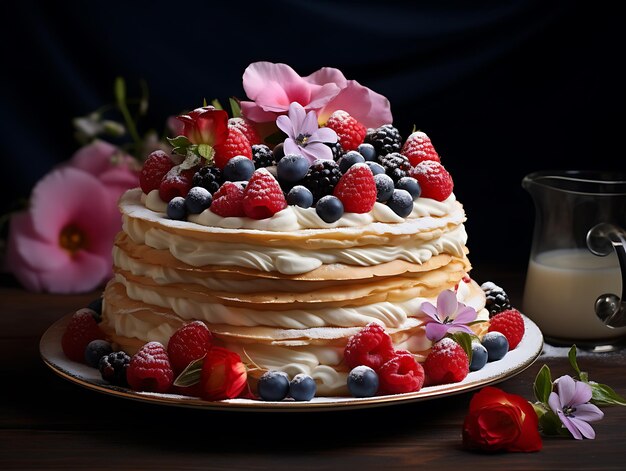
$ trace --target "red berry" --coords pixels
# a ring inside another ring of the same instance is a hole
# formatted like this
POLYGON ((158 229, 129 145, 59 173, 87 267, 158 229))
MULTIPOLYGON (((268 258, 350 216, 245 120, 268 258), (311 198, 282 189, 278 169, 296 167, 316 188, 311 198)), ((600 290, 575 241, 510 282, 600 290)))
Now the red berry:
POLYGON ((224 143, 214 146, 215 153, 214 158, 214 163, 216 167, 223 169, 231 158, 240 155, 252 159, 252 151, 250 143, 242 131, 236 127, 228 127, 228 135, 224 143))
POLYGON ((334 189, 333 193, 342 203, 346 212, 361 213, 367 213, 372 209, 376 201, 377 195, 376 185, 373 174, 369 166, 363 163, 352 165, 341 177, 334 189))
POLYGON ((419 391, 424 383, 425 374, 422 365, 415 360, 414 356, 404 351, 397 352, 394 357, 382 365, 378 371, 379 381, 379 394, 395 394, 419 391))
POLYGON ((443 201, 449 197, 453 190, 453 181, 451 176, 439 161, 425 160, 411 168, 409 175, 417 180, 421 188, 421 197, 431 198, 439 201, 443 201))
POLYGON ((262 144, 263 142, 254 126, 254 123, 246 119, 241 117, 231 118, 228 121, 228 128, 234 127, 238 128, 245 136, 248 140, 249 144, 252 145, 262 144))
POLYGON ((326 126, 334 130, 338 136, 339 142, 344 151, 356 150, 359 145, 363 143, 367 131, 366 127, 345 111, 341 110, 333 112, 326 123, 326 126))
POLYGON ((146 159, 141 170, 139 180, 142 191, 146 194, 153 190, 158 189, 164 176, 171 170, 174 164, 170 157, 163 150, 156 150, 149 155, 146 159))
POLYGON ((173 385, 174 375, 165 347, 160 342, 148 342, 140 348, 138 352, 133 356, 127 369, 127 379, 128 383, 133 390, 164 393, 169 391, 173 385))
POLYGON ((180 171, 178 168, 172 168, 165 176, 161 182, 159 188, 159 195, 162 201, 167 203, 172 199, 177 196, 185 197, 193 185, 192 180, 196 170, 195 168, 180 171))
POLYGON ((368 366, 376 371, 385 363, 394 357, 394 349, 392 341, 389 335, 380 324, 372 322, 364 327, 357 333, 350 337, 344 351, 344 359, 349 368, 353 368, 362 365, 368 366))
POLYGON ((287 207, 287 203, 281 188, 277 180, 264 168, 260 168, 253 173, 243 193, 243 208, 246 216, 255 219, 262 219, 270 217, 279 211, 287 207))
POLYGON ((401 154, 406 156, 409 160, 412 166, 415 166, 422 161, 429 160, 440 162, 440 158, 433 145, 429 137, 424 132, 416 131, 409 136, 402 147, 401 154))
POLYGON ((170 362, 175 374, 178 375, 192 362, 206 355, 212 344, 212 335, 204 323, 200 321, 194 321, 179 328, 171 337, 167 346, 167 350, 170 362))
POLYGON ((213 194, 213 201, 210 207, 211 211, 223 217, 241 217, 245 216, 243 205, 243 196, 244 192, 243 187, 239 184, 231 182, 226 182, 213 194))
POLYGON ((520 312, 515 309, 509 309, 497 314, 490 319, 489 332, 496 331, 502 333, 507 338, 509 345, 509 349, 514 349, 519 344, 523 337, 525 330, 524 320, 520 312))
POLYGON ((97 339, 105 339, 105 335, 100 329, 90 309, 81 309, 72 316, 62 336, 61 343, 62 349, 65 355, 71 360, 83 363, 85 362, 85 349, 90 342, 97 339))
POLYGON ((461 346, 449 337, 445 337, 434 344, 423 365, 428 383, 432 385, 437 384, 443 384, 460 382, 466 377, 469 371, 469 360, 467 355, 461 346))

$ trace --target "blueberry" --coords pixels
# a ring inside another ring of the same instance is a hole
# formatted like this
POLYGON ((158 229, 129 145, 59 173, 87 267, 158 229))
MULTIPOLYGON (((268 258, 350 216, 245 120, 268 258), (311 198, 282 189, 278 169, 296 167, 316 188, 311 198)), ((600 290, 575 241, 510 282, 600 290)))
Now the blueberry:
POLYGON ((278 163, 285 155, 284 148, 284 144, 282 143, 278 143, 273 149, 274 160, 278 163))
POLYGON ((328 223, 333 223, 340 219, 344 213, 344 208, 342 202, 337 197, 330 195, 326 195, 319 199, 316 205, 316 213, 322 220, 328 223))
POLYGON ((495 361, 502 359, 505 356, 509 349, 509 344, 507 339, 501 332, 493 331, 484 335, 481 342, 486 349, 488 354, 488 362, 495 361))
POLYGON ((212 202, 212 196, 210 192, 206 189, 198 186, 190 189, 185 199, 185 203, 186 209, 189 214, 198 214, 202 213, 205 209, 209 208, 212 202))
POLYGON ((370 161, 366 161, 366 163, 370 168, 371 172, 372 170, 373 175, 381 174, 385 174, 385 170, 383 166, 376 162, 370 161))
POLYGON ((289 394, 295 401, 310 401, 315 396, 316 390, 316 383, 312 377, 303 373, 298 373, 291 381, 289 385, 289 394))
POLYGON ((392 194, 388 201, 387 200, 387 204, 399 217, 406 217, 412 212, 413 206, 413 199, 407 190, 399 189, 394 189, 392 194))
POLYGON ((364 157, 360 153, 356 151, 349 151, 340 158, 338 162, 339 168, 342 173, 344 173, 353 165, 359 163, 364 163, 365 161, 364 157))
POLYGON ((350 392, 353 396, 358 398, 367 397, 372 397, 377 393, 379 385, 379 379, 377 373, 371 368, 362 364, 352 369, 349 374, 347 380, 347 385, 350 392))
POLYGON ((183 220, 186 218, 187 212, 185 201, 185 198, 181 196, 177 196, 170 200, 167 206, 167 215, 170 219, 179 220, 183 220))
POLYGON ((486 348, 479 342, 472 342, 472 358, 469 367, 470 371, 475 371, 479 370, 483 368, 487 362, 488 358, 488 353, 486 348))
POLYGON ((88 304, 87 308, 88 308, 94 311, 98 316, 102 315, 103 298, 102 296, 93 300, 88 304))
POLYGON ((393 180, 389 176, 384 173, 374 175, 374 180, 376 185, 377 195, 377 202, 386 202, 392 195, 394 191, 394 184, 393 180))
POLYGON ((313 195, 309 189, 301 185, 295 185, 288 193, 286 198, 288 205, 295 205, 304 208, 308 208, 312 206, 313 202, 313 195))
POLYGON ((299 154, 287 154, 277 163, 277 174, 279 180, 292 183, 300 180, 306 176, 309 168, 309 162, 307 158, 299 154))
POLYGON ((236 156, 228 160, 228 161, 223 170, 224 180, 229 181, 245 181, 249 180, 255 170, 255 166, 254 161, 244 156, 236 156))
POLYGON ((110 341, 102 340, 99 339, 91 341, 86 347, 85 350, 85 362, 90 366, 94 368, 98 368, 100 360, 103 356, 108 355, 113 351, 110 341))
POLYGON ((401 189, 408 191, 411 196, 412 196, 413 200, 417 199, 421 194, 421 188, 418 182, 415 178, 409 177, 403 177, 398 180, 396 184, 396 188, 401 189))
POLYGON ((364 157, 365 161, 375 161, 377 160, 377 156, 376 151, 373 145, 368 143, 362 143, 357 147, 357 151, 364 157))
POLYGON ((266 372, 259 378, 257 386, 259 395, 263 400, 270 401, 279 401, 284 399, 289 392, 290 384, 287 374, 281 371, 271 370, 266 372))

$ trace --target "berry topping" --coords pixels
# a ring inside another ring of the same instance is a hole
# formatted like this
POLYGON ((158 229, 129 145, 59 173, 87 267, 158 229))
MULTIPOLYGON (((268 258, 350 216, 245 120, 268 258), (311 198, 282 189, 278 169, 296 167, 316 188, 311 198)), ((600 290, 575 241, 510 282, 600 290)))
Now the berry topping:
POLYGON ((212 335, 204 323, 200 321, 194 321, 180 327, 171 337, 167 346, 167 351, 172 369, 176 375, 180 374, 191 362, 205 356, 211 347, 212 343, 212 335))
POLYGON ((329 160, 317 160, 310 165, 306 175, 301 184, 309 189, 313 195, 315 203, 325 195, 331 195, 335 186, 342 175, 336 162, 329 160))
POLYGON ((211 165, 207 165, 200 168, 194 175, 192 180, 193 186, 197 186, 205 188, 213 195, 220 187, 222 180, 222 171, 216 167, 211 165))
POLYGON ((373 174, 369 168, 365 163, 358 163, 348 168, 346 172, 340 179, 332 193, 341 201, 346 212, 361 213, 367 213, 372 209, 376 201, 377 195, 377 189, 373 174))
POLYGON ((390 199, 394 191, 394 182, 389 176, 384 173, 374 174, 374 180, 376 185, 377 195, 377 201, 383 203, 390 199))
POLYGON ((492 331, 485 334, 481 340, 482 345, 485 347, 488 353, 488 361, 490 362, 499 360, 503 358, 509 350, 509 345, 506 336, 500 332, 496 331, 492 331))
POLYGON ((430 160, 424 160, 411 169, 410 176, 416 179, 419 183, 422 191, 420 196, 434 199, 438 201, 443 201, 449 197, 453 190, 453 181, 451 176, 443 166, 438 162, 430 160))
POLYGON ((167 203, 172 199, 177 196, 185 197, 193 185, 192 180, 195 173, 195 169, 182 170, 178 167, 173 167, 165 176, 161 182, 159 188, 159 195, 162 201, 167 203))
POLYGON ((429 384, 433 385, 438 384, 454 383, 462 381, 467 375, 469 371, 469 363, 468 356, 460 345, 449 337, 445 337, 433 345, 433 346, 423 365, 429 384))
POLYGON ((336 197, 332 195, 325 195, 317 203, 315 207, 316 213, 321 219, 327 223, 334 223, 342 217, 344 213, 344 208, 342 202, 336 197))
POLYGON ((421 192, 421 188, 419 184, 415 178, 409 177, 401 177, 396 184, 396 188, 406 190, 411 196, 414 200, 420 197, 421 192))
POLYGON ((408 216, 412 212, 413 208, 413 199, 408 191, 400 189, 394 189, 392 194, 390 198, 388 199, 387 204, 397 215, 404 218, 408 216))
POLYGON ((201 214, 204 210, 209 208, 212 202, 212 196, 210 192, 204 187, 197 186, 190 189, 185 199, 185 203, 186 209, 189 214, 201 214))
POLYGON ((489 311, 490 318, 491 317, 498 313, 512 308, 509 298, 504 289, 492 282, 489 281, 482 284, 480 288, 484 291, 486 298, 485 308, 489 311))
POLYGON ((280 401, 287 397, 290 387, 290 382, 287 374, 281 371, 273 370, 265 372, 259 379, 257 385, 258 394, 264 401, 280 401))
POLYGON ((185 202, 187 200, 181 196, 176 196, 168 202, 166 211, 168 218, 175 220, 184 220, 187 215, 187 210, 185 202))
POLYGON ((386 124, 367 132, 364 142, 372 145, 375 149, 378 155, 380 156, 395 152, 399 152, 402 145, 402 139, 398 130, 392 124, 386 124))
POLYGON ((261 168, 268 167, 276 165, 275 158, 273 152, 267 145, 261 144, 252 145, 252 158, 256 169, 261 168))
POLYGON ((314 379, 310 376, 304 373, 300 373, 295 375, 289 384, 289 396, 298 401, 310 401, 315 395, 317 387, 314 379))
POLYGON ((239 184, 231 182, 225 182, 213 196, 213 201, 210 208, 211 211, 223 217, 239 217, 246 216, 243 207, 243 186, 239 184))
POLYGON ((366 161, 377 161, 377 155, 376 150, 372 144, 366 143, 362 143, 364 144, 359 145, 357 149, 358 152, 363 156, 366 161))
POLYGON ((376 371, 385 363, 394 357, 394 348, 391 338, 380 324, 372 322, 364 327, 357 333, 349 338, 344 351, 344 359, 348 367, 352 368, 363 365, 368 366, 376 371))
POLYGON ((257 145, 263 142, 254 126, 253 122, 241 117, 228 118, 228 128, 230 129, 234 127, 241 131, 247 139, 250 145, 257 145))
POLYGON ((383 364, 378 371, 381 393, 386 394, 395 394, 419 391, 424 383, 425 374, 422 365, 418 363, 411 354, 402 353, 395 356, 391 359, 383 364))
POLYGON ((92 314, 98 323, 102 320, 102 316, 103 298, 102 296, 99 297, 93 300, 88 304, 87 308, 93 310, 92 314))
POLYGON ((242 131, 235 127, 228 127, 228 135, 224 143, 214 146, 215 153, 214 158, 214 163, 218 168, 223 169, 231 158, 238 156, 243 156, 252 159, 252 151, 250 143, 242 131))
POLYGON ((386 174, 390 176, 395 183, 402 178, 408 176, 411 166, 407 158, 401 154, 396 152, 395 152, 384 155, 378 157, 379 162, 385 170, 386 174))
POLYGON ((306 176, 309 169, 309 162, 307 158, 299 154, 287 154, 277 164, 277 174, 279 181, 283 182, 292 183, 296 182, 302 179, 306 176))
POLYGON ((158 189, 164 177, 172 168, 174 164, 170 157, 163 150, 156 150, 147 157, 140 172, 139 181, 142 191, 146 194, 153 190, 158 189))
POLYGON ((255 165, 253 161, 246 157, 239 155, 230 159, 223 170, 223 176, 225 181, 242 181, 249 180, 255 170, 255 165))
POLYGON ((140 391, 146 391, 164 393, 171 389, 174 378, 174 374, 165 348, 160 342, 148 342, 139 349, 139 350, 131 359, 127 369, 127 379, 128 383, 133 390, 140 391))
POLYGON ((489 332, 501 332, 507 339, 510 350, 515 349, 522 339, 525 331, 524 321, 519 311, 515 309, 509 309, 493 316, 490 320, 489 332))
POLYGON ((104 339, 105 337, 103 333, 98 326, 91 309, 82 309, 73 314, 62 336, 61 343, 62 349, 65 355, 71 360, 82 363, 85 359, 85 349, 90 342, 97 339, 104 339))
POLYGON ((483 368, 487 362, 488 358, 488 354, 487 350, 481 343, 477 341, 472 341, 472 358, 469 367, 469 371, 477 371, 483 368))
POLYGON ((284 149, 284 144, 281 142, 274 147, 272 151, 273 153, 275 162, 277 163, 283 158, 285 154, 284 149))
POLYGON ((352 396, 359 398, 376 396, 379 386, 379 378, 376 372, 372 368, 362 365, 352 369, 348 375, 347 382, 347 386, 352 396))
POLYGON ((366 127, 345 111, 341 110, 338 110, 333 112, 326 123, 326 126, 332 129, 336 132, 340 144, 343 150, 346 151, 356 150, 360 144, 362 144, 367 131, 366 127))
POLYGON ((344 173, 352 166, 358 163, 364 163, 365 161, 364 157, 360 153, 356 151, 349 151, 342 156, 338 161, 339 168, 342 173, 344 173))
MULTIPOLYGON (((370 161, 366 161, 366 163, 370 168, 371 172, 372 171, 373 175, 384 174, 385 174, 385 169, 378 162, 370 161)), ((391 180, 392 182, 393 184, 393 180, 391 180)))
POLYGON ((254 172, 247 185, 243 193, 243 208, 246 216, 255 219, 262 219, 270 217, 288 206, 283 193, 277 181, 267 170, 262 168, 254 172))
POLYGON ((341 145, 339 141, 338 141, 334 143, 323 143, 326 145, 331 148, 333 159, 336 163, 343 156, 345 152, 341 145))
POLYGON ((310 208, 313 204, 313 196, 309 189, 301 185, 296 185, 290 189, 286 197, 287 205, 295 205, 304 208, 310 208))
POLYGON ((120 386, 125 386, 128 384, 126 374, 129 363, 130 365, 131 357, 123 351, 116 351, 104 356, 102 356, 99 362, 98 368, 103 379, 112 384, 120 386))
POLYGON ((440 158, 433 145, 429 137, 424 132, 416 131, 409 136, 403 145, 401 153, 406 156, 407 156, 412 166, 416 165, 422 161, 429 160, 440 162, 440 158))
POLYGON ((246 368, 238 354, 222 347, 214 346, 208 353, 203 362, 199 388, 202 398, 209 400, 216 400, 229 399, 237 397, 243 392, 247 384, 247 372, 246 368))
POLYGON ((105 340, 101 339, 97 339, 90 342, 85 349, 84 356, 84 360, 86 364, 94 368, 98 368, 99 363, 101 358, 109 354, 113 351, 112 348, 111 343, 105 340))

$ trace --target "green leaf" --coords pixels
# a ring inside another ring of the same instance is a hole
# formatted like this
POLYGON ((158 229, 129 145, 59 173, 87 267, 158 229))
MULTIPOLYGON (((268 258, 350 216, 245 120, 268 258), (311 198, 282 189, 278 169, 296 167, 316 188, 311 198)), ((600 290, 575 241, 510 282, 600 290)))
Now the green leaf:
POLYGON ((598 406, 603 405, 607 406, 616 405, 626 406, 626 399, 615 392, 612 388, 607 385, 593 382, 588 383, 592 389, 592 398, 590 402, 598 406))
POLYGON ((205 356, 193 361, 185 368, 175 380, 173 384, 179 387, 188 387, 193 385, 199 383, 205 356))
POLYGON ((551 374, 550 370, 548 366, 544 364, 538 373, 535 379, 533 387, 534 393, 537 400, 542 403, 547 405, 549 396, 552 391, 552 383, 551 374))
POLYGON ((215 151, 213 147, 207 144, 199 144, 198 147, 198 154, 206 159, 210 161, 213 157, 215 153, 215 151))
POLYGON ((472 339, 471 335, 465 332, 456 332, 448 335, 463 348, 468 357, 469 362, 471 363, 472 355, 472 339))
POLYGON ((576 345, 572 345, 568 353, 568 356, 570 364, 579 377, 580 377, 581 373, 580 369, 577 363, 576 354, 577 356, 577 350, 576 345))
POLYGON ((556 414, 551 410, 547 410, 544 414, 539 417, 539 430, 545 435, 556 436, 563 435, 567 436, 569 433, 566 428, 564 428, 562 423, 556 414))
POLYGON ((239 103, 237 99, 233 97, 229 97, 229 101, 231 109, 231 114, 233 118, 240 117, 242 113, 241 112, 241 108, 239 103))
MULTIPOLYGON (((217 99, 213 99, 211 102, 212 106, 213 106, 218 110, 223 110, 223 108, 219 100, 217 99)), ((206 98, 205 100, 205 105, 203 106, 207 106, 206 103, 206 98)))
POLYGON ((203 107, 206 107, 207 106, 207 102, 206 98, 203 98, 203 107))
POLYGON ((114 93, 117 103, 126 103, 126 87, 124 79, 121 77, 116 77, 114 84, 114 93))
POLYGON ((182 135, 180 135, 173 138, 167 138, 167 139, 170 144, 171 145, 176 148, 181 147, 188 147, 192 144, 191 143, 187 137, 182 135))

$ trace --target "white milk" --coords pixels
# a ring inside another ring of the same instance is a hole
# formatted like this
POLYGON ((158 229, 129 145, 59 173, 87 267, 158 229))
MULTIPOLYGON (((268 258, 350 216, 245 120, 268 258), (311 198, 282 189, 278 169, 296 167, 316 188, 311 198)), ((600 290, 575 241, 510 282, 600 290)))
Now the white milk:
POLYGON ((597 297, 606 293, 613 293, 621 297, 621 275, 616 254, 612 253, 605 257, 597 257, 585 249, 564 249, 545 252, 530 260, 527 275, 523 303, 523 312, 537 324, 545 336, 565 340, 586 340, 590 341, 614 338, 626 335, 626 327, 617 329, 606 327, 595 314, 594 304, 597 297))

